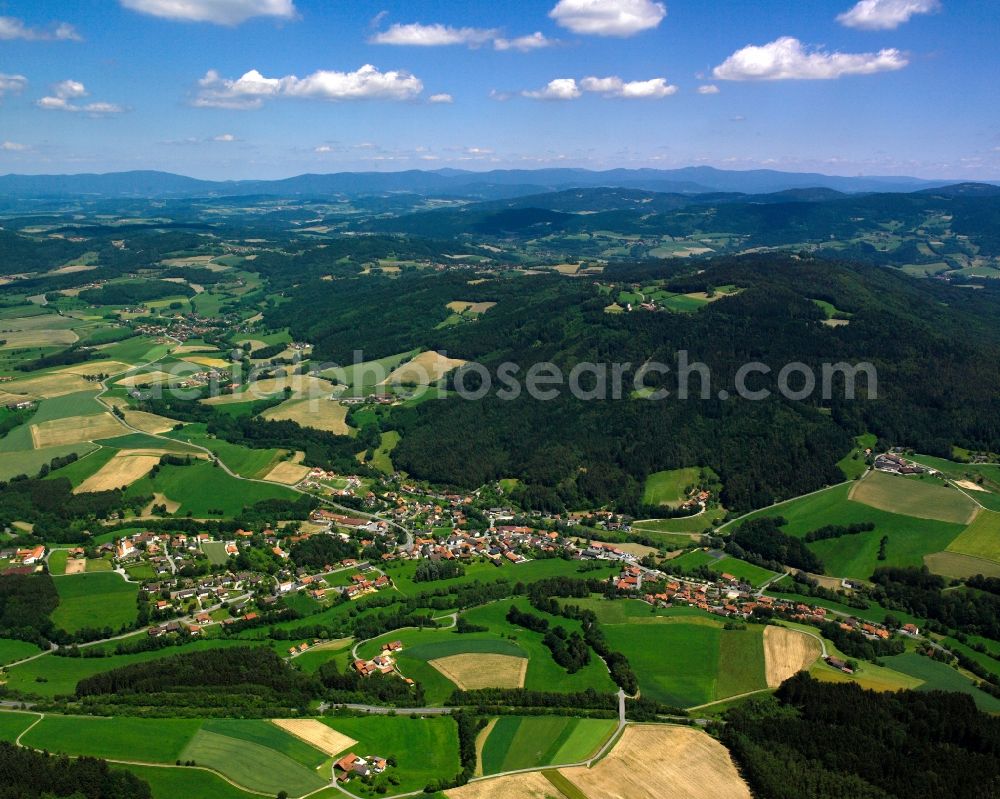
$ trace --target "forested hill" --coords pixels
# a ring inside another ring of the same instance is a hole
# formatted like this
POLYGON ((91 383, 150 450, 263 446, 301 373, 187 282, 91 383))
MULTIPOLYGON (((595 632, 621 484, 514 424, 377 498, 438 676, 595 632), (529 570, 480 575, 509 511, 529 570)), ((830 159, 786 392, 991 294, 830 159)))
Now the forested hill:
POLYGON ((685 292, 732 284, 742 290, 692 313, 652 312, 606 313, 610 300, 595 283, 550 276, 486 276, 459 273, 307 282, 292 299, 270 312, 269 324, 291 326, 294 337, 315 342, 317 357, 347 362, 356 347, 369 359, 424 346, 483 363, 494 375, 498 364, 511 360, 525 370, 532 363, 551 360, 567 371, 581 361, 631 363, 623 381, 628 388, 638 366, 651 359, 674 365, 678 349, 711 367, 712 398, 658 401, 628 398, 582 401, 563 394, 551 401, 497 399, 494 391, 478 402, 453 398, 397 409, 382 423, 403 433, 392 459, 396 466, 420 477, 469 487, 502 477, 521 477, 530 503, 544 508, 619 500, 623 507, 638 505, 642 481, 649 472, 693 465, 712 466, 724 480, 726 506, 743 511, 842 479, 835 463, 849 451, 852 437, 869 430, 892 444, 913 445, 925 452, 949 454, 953 444, 975 449, 1000 450, 1000 306, 995 288, 969 289, 910 279, 891 270, 772 253, 669 266, 659 263, 609 266, 600 282, 639 285, 671 275, 664 290, 685 292), (870 361, 878 370, 879 399, 860 399, 848 402, 837 391, 833 400, 719 401, 716 390, 732 388, 735 371, 747 361, 763 361, 777 371, 792 360, 810 364, 870 361), (460 300, 498 303, 475 322, 441 327, 448 314, 446 302, 460 300), (831 328, 817 300, 833 304, 850 322, 831 328))
POLYGON ((574 190, 409 214, 393 218, 368 219, 355 225, 361 231, 440 237, 481 236, 529 238, 554 234, 577 235, 611 230, 624 235, 685 237, 710 234, 727 234, 740 237, 742 248, 839 241, 853 257, 862 257, 873 262, 902 263, 920 260, 915 244, 888 256, 884 248, 849 243, 864 235, 886 235, 887 231, 918 231, 946 220, 955 234, 965 236, 982 248, 983 255, 1000 255, 1000 188, 986 184, 960 184, 917 192, 847 195, 821 188, 789 190, 765 195, 660 193, 611 188, 574 190))

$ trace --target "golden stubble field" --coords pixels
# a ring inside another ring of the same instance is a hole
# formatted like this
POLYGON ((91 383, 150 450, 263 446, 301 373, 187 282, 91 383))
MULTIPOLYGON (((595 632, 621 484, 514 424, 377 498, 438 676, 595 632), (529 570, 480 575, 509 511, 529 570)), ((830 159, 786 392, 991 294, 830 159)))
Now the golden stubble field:
POLYGON ((472 690, 484 688, 523 688, 528 662, 527 658, 500 654, 478 653, 466 653, 435 659, 427 662, 461 690, 472 690))
POLYGON ((787 679, 800 671, 808 671, 811 665, 820 657, 822 648, 819 640, 799 631, 770 625, 764 628, 765 672, 768 688, 776 688, 787 679))

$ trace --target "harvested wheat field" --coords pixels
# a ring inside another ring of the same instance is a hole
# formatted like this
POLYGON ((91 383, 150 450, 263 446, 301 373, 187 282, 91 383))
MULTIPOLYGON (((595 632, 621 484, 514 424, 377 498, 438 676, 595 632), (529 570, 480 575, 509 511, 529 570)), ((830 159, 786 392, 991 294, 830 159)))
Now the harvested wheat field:
POLYGON ((302 480, 309 472, 311 468, 285 461, 277 464, 273 467, 263 479, 269 481, 276 482, 288 485, 292 485, 302 480))
POLYGON ((308 375, 293 375, 289 376, 257 380, 249 383, 246 389, 242 392, 211 397, 201 400, 205 404, 226 404, 261 399, 271 397, 284 391, 286 387, 291 388, 293 398, 309 398, 326 399, 332 392, 333 388, 332 384, 324 380, 308 375))
POLYGON ((146 475, 159 461, 159 456, 149 455, 138 455, 129 450, 122 450, 99 470, 85 480, 74 489, 74 493, 96 492, 116 489, 127 486, 146 475))
MULTIPOLYGON (((563 799, 563 794, 539 772, 525 773, 471 782, 459 788, 446 791, 444 795, 450 799, 563 799)), ((598 799, 596 794, 593 799, 598 799)))
POLYGON ((751 793, 741 778, 727 750, 708 734, 692 728, 661 725, 632 725, 627 728, 608 756, 591 768, 579 767, 560 769, 559 773, 568 779, 590 799, 703 799, 708 796, 718 799, 750 799, 751 793))
POLYGON ((483 749, 486 742, 499 720, 498 718, 493 718, 488 721, 486 725, 478 734, 475 741, 476 755, 476 761, 475 776, 483 776, 483 749))
POLYGON ((807 670, 820 656, 822 652, 821 643, 816 638, 795 630, 770 625, 764 628, 765 671, 767 686, 771 688, 777 687, 787 679, 800 671, 807 670))
POLYGON ((120 361, 112 360, 103 360, 80 363, 57 370, 54 374, 64 375, 69 374, 84 376, 92 376, 101 374, 110 375, 121 373, 131 368, 131 365, 120 361))
POLYGON ((29 347, 36 347, 72 344, 79 340, 77 334, 71 330, 66 329, 50 330, 45 328, 20 332, 2 333, 2 339, 4 343, 0 345, 0 349, 9 349, 29 347))
POLYGON ((33 444, 36 449, 59 445, 79 443, 123 435, 127 430, 111 413, 102 413, 98 415, 69 417, 45 422, 30 427, 33 444))
POLYGON ((325 397, 292 399, 266 411, 262 417, 271 420, 292 420, 302 426, 330 432, 339 435, 348 435, 349 428, 346 422, 347 408, 339 402, 325 397))
POLYGON ((273 719, 273 723, 282 729, 329 755, 335 755, 355 745, 357 741, 314 719, 273 719))
POLYGON ((145 433, 158 434, 172 430, 178 423, 178 421, 150 413, 133 410, 129 410, 125 412, 125 421, 131 426, 145 433))
POLYGON ((410 361, 400 366, 391 373, 382 384, 388 384, 411 383, 419 385, 424 385, 438 380, 449 372, 467 362, 463 360, 449 358, 435 351, 427 351, 421 353, 410 361))
POLYGON ((523 688, 528 662, 527 658, 498 654, 476 653, 468 653, 439 658, 427 662, 461 690, 473 690, 483 688, 523 688))
POLYGON ((968 490, 988 493, 984 487, 970 480, 961 480, 954 480, 955 485, 963 489, 968 490))
POLYGON ((191 355, 184 357, 184 361, 200 366, 211 368, 223 369, 232 365, 230 361, 215 357, 191 355))
POLYGON ((94 383, 86 381, 83 377, 72 374, 51 373, 43 376, 22 380, 17 380, 2 384, 0 391, 0 404, 19 402, 27 398, 52 398, 88 390, 94 390, 94 383))
POLYGON ((149 385, 168 382, 175 379, 180 380, 165 372, 157 370, 129 376, 116 381, 117 385, 129 387, 134 387, 138 385, 149 385))

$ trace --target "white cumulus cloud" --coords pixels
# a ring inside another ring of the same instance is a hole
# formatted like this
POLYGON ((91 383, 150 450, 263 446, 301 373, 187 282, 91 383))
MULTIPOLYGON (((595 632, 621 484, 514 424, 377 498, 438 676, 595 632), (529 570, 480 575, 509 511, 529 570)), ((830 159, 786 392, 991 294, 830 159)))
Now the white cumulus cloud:
POLYGON ((121 106, 107 102, 93 102, 82 104, 75 101, 90 96, 83 83, 73 80, 65 80, 51 86, 52 93, 39 99, 36 104, 40 109, 78 113, 84 113, 93 117, 97 117, 122 113, 125 109, 121 106))
POLYGON ((55 41, 81 41, 82 38, 72 25, 63 22, 55 23, 48 29, 41 29, 29 27, 20 19, 14 17, 0 16, 0 40, 55 41))
POLYGON ((709 95, 716 94, 720 93, 720 89, 716 85, 712 84, 700 85, 697 90, 699 94, 705 95, 709 95))
POLYGON ((449 104, 454 102, 454 99, 452 95, 447 93, 439 93, 430 96, 427 100, 431 103, 438 104, 449 104))
POLYGON ((894 29, 910 20, 913 15, 934 13, 941 10, 940 0, 860 0, 851 9, 839 15, 837 21, 848 27, 870 30, 879 30, 894 29))
POLYGON ((233 134, 229 133, 225 133, 214 136, 212 141, 223 143, 229 143, 238 141, 237 137, 233 134))
POLYGON ((754 80, 831 79, 849 75, 871 74, 902 69, 909 63, 907 57, 898 49, 883 49, 878 52, 853 54, 826 51, 819 49, 808 49, 798 40, 792 37, 782 37, 764 46, 747 46, 734 53, 712 71, 716 79, 737 81, 754 80))
POLYGON ((663 3, 650 0, 560 0, 548 15, 559 24, 577 34, 624 37, 631 36, 643 31, 657 27, 667 13, 666 7, 663 3))
POLYGON ((17 93, 23 90, 28 82, 25 76, 17 74, 0 73, 0 98, 6 93, 17 93))
POLYGON ((384 31, 378 32, 371 38, 371 42, 377 44, 419 46, 441 46, 454 45, 479 46, 495 38, 499 32, 495 29, 486 29, 466 27, 457 28, 440 24, 427 24, 413 23, 411 24, 394 24, 384 31))
POLYGON ((665 78, 655 78, 643 81, 636 81, 626 82, 616 75, 604 78, 586 77, 579 84, 584 91, 598 93, 610 98, 643 99, 657 99, 672 95, 678 91, 676 86, 668 84, 665 78))
POLYGON ((17 152, 26 151, 30 149, 29 145, 11 141, 0 142, 0 151, 17 152))
POLYGON ((119 0, 125 8, 150 15, 168 19, 184 21, 207 22, 224 25, 237 25, 253 17, 268 16, 289 19, 295 17, 296 11, 293 0, 119 0))
POLYGON ((544 100, 568 100, 575 99, 581 96, 581 91, 575 79, 571 78, 561 78, 551 80, 545 87, 539 90, 529 91, 522 92, 523 96, 533 99, 544 100))
POLYGON ((320 70, 302 78, 292 75, 276 78, 267 78, 256 69, 248 71, 238 79, 225 79, 212 69, 199 82, 200 90, 194 101, 194 106, 243 110, 260 108, 267 99, 290 98, 338 101, 377 99, 399 101, 413 99, 423 91, 423 85, 419 78, 405 71, 392 71, 382 72, 372 65, 365 65, 352 72, 320 70))
POLYGON ((527 52, 549 47, 557 42, 547 38, 540 32, 537 31, 532 34, 511 39, 501 38, 496 38, 493 43, 496 50, 503 51, 516 50, 522 52, 527 52))

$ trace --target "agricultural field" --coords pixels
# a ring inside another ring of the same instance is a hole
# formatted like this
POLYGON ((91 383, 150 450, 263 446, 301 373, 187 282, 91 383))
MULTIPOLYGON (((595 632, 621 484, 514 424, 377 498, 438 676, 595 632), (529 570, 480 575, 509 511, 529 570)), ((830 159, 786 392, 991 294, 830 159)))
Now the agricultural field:
POLYGON ((604 624, 602 628, 612 649, 625 654, 637 675, 643 696, 677 707, 692 707, 767 687, 762 630, 752 626, 746 630, 722 630, 722 624, 706 618, 652 620, 648 623, 604 624))
POLYGON ((748 583, 754 587, 759 587, 775 577, 777 573, 725 554, 723 552, 698 549, 686 553, 670 561, 671 566, 678 567, 689 570, 703 566, 718 574, 730 574, 748 583))
POLYGON ((14 742, 21 733, 22 733, 38 720, 39 715, 32 713, 4 711, 0 713, 0 740, 10 742, 14 742))
POLYGON ((917 690, 928 691, 935 690, 960 692, 972 696, 976 704, 981 710, 991 713, 1000 713, 1000 700, 975 687, 971 681, 955 669, 946 664, 912 652, 884 658, 885 665, 891 669, 921 680, 917 690))
POLYGON ((358 754, 371 754, 395 758, 399 766, 390 770, 400 779, 400 785, 395 787, 395 792, 419 791, 442 775, 452 775, 460 771, 456 722, 448 716, 418 717, 371 715, 362 717, 346 716, 325 717, 319 720, 339 733, 357 741, 357 746, 351 749, 358 754))
MULTIPOLYGON (((809 543, 808 547, 823 560, 827 574, 867 581, 877 566, 922 566, 927 555, 945 550, 964 529, 963 524, 909 516, 889 512, 849 499, 849 494, 855 483, 845 483, 805 497, 794 499, 756 512, 746 517, 779 516, 786 519, 788 524, 781 528, 784 533, 798 537, 826 525, 847 525, 868 521, 875 525, 874 531, 809 543), (887 559, 879 562, 878 553, 882 536, 888 536, 887 559)), ((890 477, 908 485, 916 481, 890 477)), ((941 489, 955 494, 961 496, 957 490, 941 489)), ((724 532, 731 532, 731 524, 724 527, 724 532)))
POLYGON ((660 725, 629 725, 607 756, 590 768, 582 767, 562 769, 558 772, 580 793, 571 797, 627 797, 631 799, 661 799, 665 797, 680 799, 704 799, 707 795, 717 799, 750 799, 751 793, 738 772, 727 749, 703 731, 687 727, 660 725))
MULTIPOLYGON (((74 693, 77 684, 80 680, 114 668, 165 657, 164 651, 152 651, 133 655, 111 655, 99 658, 75 658, 47 655, 13 667, 7 673, 7 684, 11 689, 48 698, 58 695, 69 695, 74 693)), ((207 639, 190 644, 185 647, 186 652, 219 647, 255 645, 253 641, 234 639, 207 639)), ((111 576, 125 584, 117 575, 94 575, 99 576, 111 576)), ((57 584, 65 580, 74 578, 57 578, 57 584)))
POLYGON ((697 466, 674 470, 657 472, 649 475, 644 483, 643 503, 647 505, 665 505, 671 507, 675 507, 679 505, 687 498, 686 489, 697 486, 700 478, 700 470, 697 466))
MULTIPOLYGON (((228 442, 207 433, 203 423, 188 424, 182 429, 169 433, 167 437, 208 449, 232 471, 244 477, 262 479, 288 454, 288 450, 271 448, 253 449, 228 442)), ((204 457, 206 453, 198 451, 199 456, 204 457)))
POLYGON ((42 652, 37 645, 31 643, 14 639, 0 638, 0 667, 30 657, 42 652))
POLYGON ((127 582, 117 573, 99 573, 65 576, 55 579, 55 585, 59 595, 59 604, 50 618, 57 627, 71 633, 87 628, 101 629, 106 628, 116 631, 123 626, 132 624, 137 617, 136 598, 139 586, 127 582))
POLYGON ((1000 512, 981 509, 974 522, 965 529, 958 537, 953 540, 947 548, 948 552, 956 553, 979 559, 1000 563, 1000 512))
POLYGON ((110 412, 101 414, 84 416, 73 416, 30 425, 31 436, 35 449, 94 441, 108 438, 123 434, 127 430, 110 412))
POLYGON ((854 483, 848 499, 890 512, 920 518, 963 524, 971 523, 977 508, 974 502, 960 491, 928 478, 906 478, 881 472, 872 472, 862 480, 854 483))
POLYGON ((170 768, 131 765, 125 768, 149 784, 154 799, 175 799, 180 796, 186 799, 259 799, 260 794, 244 791, 232 785, 210 771, 201 768, 179 767, 170 768))
POLYGON ((261 414, 264 418, 272 420, 291 420, 303 426, 326 431, 338 435, 348 435, 350 431, 346 421, 347 407, 327 396, 301 399, 291 399, 261 414))
POLYGON ((521 654, 516 655, 482 652, 463 652, 452 655, 447 655, 429 660, 429 664, 460 689, 465 690, 473 690, 483 688, 523 688, 529 659, 521 654))
POLYGON ((239 721, 206 722, 202 728, 197 730, 180 755, 182 760, 190 760, 213 769, 248 788, 273 794, 285 789, 293 797, 321 788, 327 782, 315 770, 325 759, 324 754, 314 750, 316 763, 311 767, 298 762, 280 750, 286 746, 286 738, 299 745, 298 740, 274 725, 267 729, 254 728, 248 735, 224 734, 213 730, 239 730, 239 721))
POLYGON ((425 351, 392 371, 384 382, 388 385, 403 384, 425 385, 436 382, 449 372, 463 365, 467 361, 447 357, 434 351, 425 351))
POLYGON ((23 737, 22 744, 33 748, 64 753, 122 760, 132 760, 159 763, 174 763, 202 724, 198 719, 149 719, 126 717, 117 718, 68 716, 49 714, 23 737))
POLYGON ((592 757, 607 740, 616 728, 617 719, 586 719, 556 716, 502 716, 496 721, 482 745, 482 773, 488 775, 507 771, 551 765, 580 763, 592 757))
POLYGON ((160 459, 160 455, 140 454, 147 451, 125 450, 120 450, 96 472, 90 476, 73 489, 77 493, 107 491, 126 487, 148 474, 160 459))
POLYGON ((282 486, 244 481, 227 475, 222 468, 203 461, 197 461, 188 466, 163 465, 155 478, 146 477, 132 484, 128 491, 130 495, 145 495, 160 494, 180 504, 176 512, 183 514, 190 512, 196 517, 217 516, 236 516, 246 507, 260 501, 276 498, 294 500, 300 495, 282 486))

